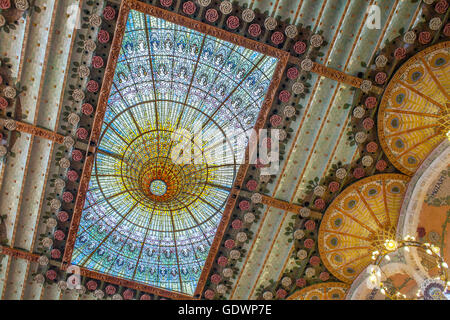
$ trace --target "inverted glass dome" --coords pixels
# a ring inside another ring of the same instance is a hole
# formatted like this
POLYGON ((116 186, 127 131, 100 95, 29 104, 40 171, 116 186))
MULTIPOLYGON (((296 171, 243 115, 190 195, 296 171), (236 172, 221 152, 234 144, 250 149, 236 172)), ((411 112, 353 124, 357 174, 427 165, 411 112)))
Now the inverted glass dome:
POLYGON ((233 138, 254 127, 278 60, 274 58, 166 21, 155 17, 131 10, 128 19, 102 129, 95 161, 74 249, 72 264, 102 273, 189 295, 193 294, 209 252, 246 145, 246 140, 233 138), (200 128, 201 138, 188 136, 194 126, 200 128), (177 160, 192 155, 190 163, 177 160))

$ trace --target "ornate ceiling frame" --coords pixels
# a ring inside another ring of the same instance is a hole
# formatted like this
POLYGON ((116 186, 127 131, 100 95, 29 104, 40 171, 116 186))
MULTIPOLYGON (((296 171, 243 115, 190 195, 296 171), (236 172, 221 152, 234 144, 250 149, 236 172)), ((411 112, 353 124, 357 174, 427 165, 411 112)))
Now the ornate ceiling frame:
MULTIPOLYGON (((124 0, 121 5, 113 40, 101 89, 96 112, 89 141, 90 146, 96 145, 100 136, 116 66, 121 47, 129 11, 135 10, 194 30, 270 56, 275 57, 279 60, 256 122, 254 128, 257 132, 264 127, 275 98, 276 93, 281 81, 290 56, 290 53, 245 37, 192 19, 136 0, 124 0)), ((209 273, 231 217, 232 212, 236 205, 237 198, 248 169, 249 147, 247 146, 245 156, 246 161, 240 167, 231 190, 218 228, 193 296, 171 291, 116 277, 89 270, 85 268, 80 268, 81 275, 125 286, 142 291, 173 299, 196 299, 200 298, 209 273)), ((84 204, 94 162, 95 154, 89 154, 84 164, 68 236, 61 265, 61 269, 65 270, 69 267, 71 260, 77 233, 80 223, 84 204)))

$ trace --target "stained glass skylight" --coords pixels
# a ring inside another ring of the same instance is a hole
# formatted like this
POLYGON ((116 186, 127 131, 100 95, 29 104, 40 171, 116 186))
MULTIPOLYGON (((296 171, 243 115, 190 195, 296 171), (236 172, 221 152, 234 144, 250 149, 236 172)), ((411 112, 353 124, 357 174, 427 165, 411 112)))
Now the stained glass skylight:
POLYGON ((72 264, 105 274, 169 290, 193 295, 217 229, 245 147, 240 139, 230 139, 243 134, 254 126, 277 64, 277 59, 131 9, 129 14, 96 156, 72 258, 72 264), (180 157, 192 154, 192 163, 180 163, 172 156, 175 149, 180 157), (201 128, 202 138, 186 138, 195 126, 201 128), (190 148, 183 147, 182 141, 194 142, 190 148), (217 145, 223 145, 223 149, 224 153, 217 153, 217 145))

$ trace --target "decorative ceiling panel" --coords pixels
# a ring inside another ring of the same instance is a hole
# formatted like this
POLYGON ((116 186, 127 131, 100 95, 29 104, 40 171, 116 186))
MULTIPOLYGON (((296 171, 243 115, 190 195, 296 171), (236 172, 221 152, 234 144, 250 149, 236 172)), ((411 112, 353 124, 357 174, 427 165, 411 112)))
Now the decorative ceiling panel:
POLYGON ((396 73, 391 81, 381 102, 378 117, 378 133, 383 148, 390 161, 402 172, 412 176, 417 169, 430 152, 446 138, 450 116, 450 105, 449 101, 450 93, 450 61, 450 42, 442 42, 419 53, 406 62, 396 73))
MULTIPOLYGON (((67 289, 67 270, 84 202, 79 195, 88 189, 89 179, 83 184, 85 173, 90 177, 93 154, 113 162, 107 149, 97 149, 101 133, 115 130, 126 136, 136 121, 140 127, 150 126, 140 115, 134 120, 126 113, 110 116, 109 124, 115 116, 115 125, 102 126, 108 90, 103 100, 98 91, 85 90, 91 80, 108 87, 107 64, 111 64, 110 51, 120 5, 125 1, 36 0, 11 28, 12 15, 6 16, 8 24, 0 28, 1 57, 10 71, 0 70, 4 82, 27 88, 14 103, 10 98, 4 115, 69 138, 64 146, 28 133, 2 128, 2 148, 9 147, 0 164, 0 203, 7 216, 0 225, 7 234, 0 256, 0 290, 2 299, 135 299, 188 298, 192 296, 157 289, 135 281, 107 275, 81 268, 81 287, 75 290, 67 289), (79 25, 67 17, 80 8, 79 25), (61 197, 69 192, 74 200, 66 201, 61 197), (100 123, 91 124, 95 117, 100 123)), ((280 173, 259 185, 256 191, 290 205, 315 205, 316 184, 326 188, 325 201, 331 200, 360 175, 362 166, 368 177, 376 172, 397 172, 383 152, 377 135, 376 106, 365 105, 365 96, 347 85, 303 69, 300 63, 305 58, 356 77, 374 80, 380 71, 386 74, 386 83, 410 57, 429 46, 449 38, 448 1, 352 0, 320 1, 268 1, 240 0, 236 2, 200 0, 139 0, 160 10, 191 19, 192 26, 169 20, 206 33, 195 27, 207 24, 219 34, 227 33, 288 52, 292 58, 284 72, 275 72, 282 78, 279 89, 291 93, 289 101, 276 101, 268 114, 285 115, 279 125, 286 133, 280 173), (372 29, 365 25, 371 5, 380 6, 381 27, 372 29), (358 142, 353 135, 360 131, 370 132, 365 142, 358 142), (348 174, 341 181, 332 177, 338 167, 348 174), (418 39, 410 42, 406 37, 413 31, 418 39), (311 39, 313 35, 324 40, 320 45, 311 39), (376 62, 384 56, 388 60, 386 65, 376 62), (366 146, 379 146, 374 154, 366 146), (372 164, 364 167, 369 158, 372 164)), ((317 287, 332 288, 337 280, 318 258, 317 237, 321 219, 300 219, 294 214, 276 206, 256 204, 244 185, 241 191, 232 194, 237 202, 227 204, 232 210, 230 221, 222 219, 221 226, 226 225, 222 245, 214 246, 220 236, 215 238, 194 296, 210 299, 277 299, 312 292, 311 298, 319 297, 317 287), (232 222, 241 222, 241 228, 234 228, 232 222), (305 240, 314 247, 306 249, 305 240)), ((161 179, 147 181, 147 190, 158 196, 170 194, 174 189, 161 179)), ((132 80, 118 84, 119 90, 134 90, 132 80)), ((143 71, 133 60, 129 67, 137 74, 143 71)), ((247 175, 258 180, 259 171, 249 168, 247 175)), ((192 86, 191 91, 200 94, 206 89, 192 86)), ((423 139, 405 147, 400 153, 421 142, 426 145, 423 139)), ((117 137, 117 148, 126 143, 117 137)), ((153 79, 149 73, 138 77, 153 79)), ((407 123, 409 117, 400 116, 407 123)), ((136 102, 129 100, 130 108, 136 102)), ((106 133, 100 139, 105 143, 106 133)), ((380 92, 375 97, 381 101, 380 92)), ((10 1, 13 9, 16 1, 10 1)), ((182 60, 189 60, 188 54, 182 60)))
POLYGON ((131 9, 128 18, 99 141, 98 153, 93 167, 73 255, 72 264, 102 273, 192 295, 196 287, 221 218, 246 146, 245 132, 253 128, 260 112, 274 72, 278 63, 278 59, 131 9), (201 128, 202 139, 193 136, 191 163, 181 151, 192 140, 187 137, 196 127, 201 128), (219 148, 224 148, 225 153, 219 153, 219 148))

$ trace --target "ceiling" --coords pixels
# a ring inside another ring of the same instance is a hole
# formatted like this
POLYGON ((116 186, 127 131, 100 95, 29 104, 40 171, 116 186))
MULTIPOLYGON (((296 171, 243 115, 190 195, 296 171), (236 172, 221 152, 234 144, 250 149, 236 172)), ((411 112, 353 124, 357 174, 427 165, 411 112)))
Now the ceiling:
MULTIPOLYGON (((42 11, 20 19, 17 28, 8 33, 0 32, 0 58, 9 58, 11 77, 27 88, 20 98, 20 107, 15 110, 15 119, 62 134, 68 132, 75 136, 77 130, 67 125, 68 112, 64 114, 67 104, 74 110, 81 111, 81 102, 70 101, 68 92, 86 84, 86 79, 72 78, 74 62, 82 63, 89 60, 84 51, 76 50, 80 32, 84 34, 84 39, 96 38, 97 27, 77 29, 69 13, 78 8, 101 15, 106 1, 98 0, 92 7, 87 1, 73 0, 61 0, 57 1, 37 0, 35 4, 42 11)), ((14 139, 13 156, 9 155, 7 162, 0 162, 0 212, 6 216, 6 246, 37 255, 26 259, 6 254, 1 261, 0 278, 0 299, 95 299, 93 293, 80 294, 75 290, 60 290, 57 284, 41 284, 33 280, 39 266, 37 259, 41 254, 42 239, 50 235, 52 228, 48 226, 48 219, 53 211, 51 201, 59 192, 55 184, 62 171, 58 160, 65 156, 65 149, 46 139, 23 132, 14 139)), ((321 0, 317 1, 301 0, 263 0, 241 1, 235 3, 309 30, 313 34, 321 34, 325 42, 320 48, 316 62, 356 77, 365 78, 371 63, 385 44, 422 22, 421 1, 379 0, 321 0), (370 5, 378 5, 381 9, 381 29, 369 29, 366 24, 370 5)), ((351 86, 311 72, 307 79, 308 89, 303 96, 295 96, 292 102, 299 111, 291 120, 279 173, 267 187, 266 195, 298 206, 312 192, 308 187, 310 181, 323 180, 336 164, 347 165, 359 160, 359 149, 348 138, 355 92, 351 86)), ((293 235, 285 232, 296 214, 284 209, 264 205, 259 219, 248 228, 253 237, 244 244, 245 254, 236 264, 236 272, 227 297, 231 299, 255 299, 258 295, 258 288, 270 285, 270 280, 281 281, 284 271, 295 266, 295 244, 289 241, 293 235)), ((342 284, 335 284, 328 290, 340 295, 342 284)), ((114 147, 121 148, 120 143, 104 147, 104 152, 111 152, 114 147)), ((218 188, 210 197, 227 197, 218 188)), ((88 150, 87 142, 79 141, 75 145, 88 150)), ((59 265, 52 258, 49 264, 59 265)), ((213 233, 204 239, 211 241, 213 233)), ((110 2, 119 5, 120 0, 110 2)), ((319 255, 318 249, 311 253, 319 255)), ((121 92, 120 86, 115 92, 121 92)), ((194 291, 194 286, 188 292, 194 291)))

